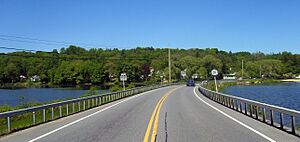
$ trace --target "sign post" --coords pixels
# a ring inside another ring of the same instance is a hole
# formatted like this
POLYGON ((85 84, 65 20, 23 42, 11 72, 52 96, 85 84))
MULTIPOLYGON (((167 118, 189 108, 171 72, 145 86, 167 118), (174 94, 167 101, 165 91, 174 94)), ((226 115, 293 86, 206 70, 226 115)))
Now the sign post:
POLYGON ((161 84, 163 84, 163 76, 162 75, 160 76, 161 80, 161 84))
POLYGON ((121 73, 120 78, 120 79, 123 83, 123 89, 125 92, 125 81, 127 81, 127 77, 126 73, 121 73))
POLYGON ((184 70, 185 71, 181 71, 181 75, 183 79, 186 77, 186 71, 184 70))
POLYGON ((214 77, 215 84, 216 92, 218 92, 217 82, 216 79, 217 74, 218 76, 218 71, 215 69, 214 68, 211 72, 211 73, 214 77))

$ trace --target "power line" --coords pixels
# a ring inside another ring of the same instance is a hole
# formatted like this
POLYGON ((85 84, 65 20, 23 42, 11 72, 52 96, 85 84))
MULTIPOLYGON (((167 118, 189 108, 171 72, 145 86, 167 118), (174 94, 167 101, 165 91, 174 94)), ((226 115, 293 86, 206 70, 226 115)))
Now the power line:
POLYGON ((35 52, 38 50, 25 49, 10 47, 5 47, 1 46, 0 49, 11 50, 22 51, 35 52))
POLYGON ((19 42, 38 43, 36 44, 42 43, 40 44, 57 45, 61 45, 59 46, 64 45, 62 46, 71 45, 78 45, 87 46, 93 48, 101 48, 99 47, 104 48, 104 47, 109 48, 118 48, 116 47, 104 45, 95 44, 85 43, 80 43, 64 41, 60 41, 50 40, 34 38, 29 37, 25 37, 9 35, 0 35, 0 37, 4 37, 6 38, 1 38, 1 40, 7 40, 19 42), (17 39, 24 39, 22 40, 15 40, 17 39), (14 38, 12 39, 6 39, 8 38, 14 38), (23 41, 25 40, 30 40, 28 41, 23 41), (34 41, 36 42, 33 42, 34 41))
MULTIPOLYGON (((96 55, 96 57, 72 57, 71 58, 72 54, 58 53, 53 52, 49 52, 34 50, 25 49, 10 47, 0 46, 0 49, 11 50, 21 51, 32 52, 42 52, 47 53, 50 55, 63 55, 61 56, 43 56, 35 54, 27 54, 9 53, 0 53, 0 56, 4 56, 21 57, 31 57, 47 59, 56 59, 73 60, 147 60, 150 58, 137 58, 119 57, 100 57, 96 55)), ((82 55, 85 56, 94 56, 92 55, 82 55)))
POLYGON ((50 43, 46 43, 31 41, 19 40, 13 39, 1 38, 0 36, 0 40, 10 41, 19 42, 27 43, 38 44, 49 45, 64 46, 69 46, 66 44, 60 44, 50 43))

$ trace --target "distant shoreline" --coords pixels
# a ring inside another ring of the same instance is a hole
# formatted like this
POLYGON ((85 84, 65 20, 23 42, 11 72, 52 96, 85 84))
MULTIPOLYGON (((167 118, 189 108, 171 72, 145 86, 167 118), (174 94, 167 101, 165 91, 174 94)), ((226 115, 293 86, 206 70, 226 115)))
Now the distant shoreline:
POLYGON ((300 79, 286 79, 284 80, 280 80, 283 82, 300 82, 300 79))

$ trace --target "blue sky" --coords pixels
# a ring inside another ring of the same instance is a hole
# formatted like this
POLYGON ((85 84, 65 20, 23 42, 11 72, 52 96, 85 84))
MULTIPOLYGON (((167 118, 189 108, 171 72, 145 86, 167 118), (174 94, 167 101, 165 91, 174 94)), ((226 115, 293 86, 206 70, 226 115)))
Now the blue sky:
MULTIPOLYGON (((38 0, 0 0, 0 35, 9 35, 78 43, 86 43, 98 45, 94 47, 108 47, 131 48, 138 46, 169 47, 180 48, 203 48, 216 47, 222 50, 229 51, 243 51, 273 53, 284 51, 289 51, 295 53, 300 53, 300 0, 208 0, 204 1, 198 0, 50 0, 46 1, 38 0)), ((61 45, 49 45, 26 43, 3 40, 0 39, 0 46, 4 46, 49 51, 55 48, 58 49, 62 47, 61 45)))

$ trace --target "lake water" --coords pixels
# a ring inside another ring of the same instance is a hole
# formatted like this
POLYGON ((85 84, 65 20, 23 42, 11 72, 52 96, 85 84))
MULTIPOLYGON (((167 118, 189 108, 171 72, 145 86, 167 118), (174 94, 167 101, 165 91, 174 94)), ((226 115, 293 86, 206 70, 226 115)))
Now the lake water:
MULTIPOLYGON (((50 102, 54 100, 62 100, 67 99, 76 98, 86 93, 89 90, 82 90, 67 88, 26 88, 22 89, 11 90, 7 89, 0 89, 0 105, 6 105, 15 106, 22 103, 37 102, 50 102)), ((99 93, 104 92, 108 92, 105 90, 100 90, 99 93)))
POLYGON ((227 94, 229 94, 249 99, 274 105, 292 109, 300 111, 300 83, 297 83, 289 82, 287 83, 282 83, 266 84, 262 85, 244 86, 231 86, 227 88, 223 91, 227 94))

